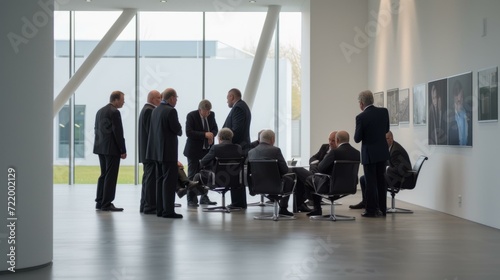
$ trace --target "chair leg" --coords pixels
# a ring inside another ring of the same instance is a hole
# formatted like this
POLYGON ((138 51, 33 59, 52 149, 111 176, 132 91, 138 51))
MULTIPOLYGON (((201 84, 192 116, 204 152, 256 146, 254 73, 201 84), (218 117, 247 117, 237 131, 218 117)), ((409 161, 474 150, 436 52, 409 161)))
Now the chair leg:
POLYGON ((260 206, 262 207, 267 206, 271 206, 273 205, 266 204, 264 201, 265 196, 263 195, 260 196, 260 201, 258 202, 252 203, 248 203, 247 206, 260 206))
POLYGON ((273 213, 272 215, 268 215, 254 216, 254 219, 257 220, 271 220, 275 221, 282 220, 295 220, 295 217, 293 216, 280 215, 279 212, 279 205, 278 200, 280 199, 275 199, 274 203, 273 204, 273 213))
POLYGON ((355 220, 355 217, 342 215, 335 215, 335 203, 332 202, 330 206, 330 210, 331 210, 329 215, 313 216, 310 217, 310 220, 315 221, 321 220, 336 221, 346 221, 355 220))
POLYGON ((225 201, 225 193, 227 192, 222 192, 222 204, 221 206, 209 207, 203 208, 203 211, 206 212, 220 212, 227 213, 243 210, 240 208, 230 208, 226 206, 225 201))
POLYGON ((408 209, 398 208, 395 207, 395 194, 393 193, 391 193, 391 208, 387 209, 387 213, 400 213, 409 214, 413 213, 413 211, 408 209))

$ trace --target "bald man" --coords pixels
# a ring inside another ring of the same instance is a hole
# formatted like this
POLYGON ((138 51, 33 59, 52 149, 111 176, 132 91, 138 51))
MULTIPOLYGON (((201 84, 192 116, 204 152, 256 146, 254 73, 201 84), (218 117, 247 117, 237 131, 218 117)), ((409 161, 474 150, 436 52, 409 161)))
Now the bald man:
POLYGON ((140 113, 138 127, 139 162, 143 164, 143 170, 142 187, 140 203, 140 212, 147 214, 156 214, 156 181, 155 162, 150 160, 145 159, 146 152, 149 132, 151 115, 154 108, 155 108, 161 103, 161 95, 159 91, 155 90, 151 90, 147 96, 147 101, 140 113))

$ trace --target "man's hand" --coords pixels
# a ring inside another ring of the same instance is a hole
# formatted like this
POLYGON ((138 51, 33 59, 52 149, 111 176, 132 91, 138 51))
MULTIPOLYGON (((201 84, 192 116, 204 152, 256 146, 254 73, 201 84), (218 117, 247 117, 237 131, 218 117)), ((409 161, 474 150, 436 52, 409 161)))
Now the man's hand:
POLYGON ((209 139, 208 140, 208 144, 211 145, 214 143, 214 136, 212 132, 205 132, 205 138, 209 139))
POLYGON ((122 154, 120 155, 121 159, 126 159, 127 155, 125 152, 124 154, 122 154))

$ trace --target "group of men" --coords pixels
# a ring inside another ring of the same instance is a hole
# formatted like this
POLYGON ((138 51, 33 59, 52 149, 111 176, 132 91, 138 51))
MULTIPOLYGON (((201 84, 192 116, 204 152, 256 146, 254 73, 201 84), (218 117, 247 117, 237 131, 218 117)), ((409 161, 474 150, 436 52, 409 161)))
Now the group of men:
MULTIPOLYGON (((281 176, 289 172, 297 173, 297 181, 294 193, 298 212, 307 212, 311 216, 322 214, 321 197, 313 194, 312 175, 317 172, 331 174, 335 160, 347 160, 362 161, 364 174, 360 179, 363 199, 359 204, 349 206, 353 209, 365 209, 362 217, 372 217, 385 216, 387 210, 386 203, 387 186, 397 184, 411 169, 409 157, 403 147, 393 140, 392 134, 389 130, 389 117, 387 109, 373 106, 373 94, 369 91, 362 91, 358 97, 359 105, 362 112, 356 117, 355 142, 361 142, 361 153, 349 144, 350 137, 347 131, 333 131, 329 136, 329 143, 322 145, 320 150, 309 159, 309 170, 300 167, 289 169, 280 149, 274 146, 276 134, 271 130, 263 130, 259 132, 258 140, 251 143, 249 133, 251 114, 249 107, 241 98, 241 92, 234 88, 227 93, 227 103, 231 110, 220 132, 209 100, 202 100, 197 109, 187 114, 186 127, 187 140, 184 153, 188 160, 188 176, 185 175, 182 164, 178 160, 178 137, 182 135, 182 130, 175 107, 177 103, 178 94, 173 88, 167 88, 162 94, 155 90, 149 92, 147 102, 141 112, 139 120, 139 160, 144 166, 143 186, 141 196, 140 211, 146 214, 155 214, 167 218, 182 218, 182 215, 175 213, 175 192, 181 197, 187 193, 189 206, 197 206, 199 194, 201 204, 216 204, 207 197, 207 190, 197 183, 201 176, 194 177, 203 168, 210 168, 216 158, 246 157, 250 160, 263 159, 277 159, 281 176), (313 201, 314 209, 310 209, 305 202, 307 198, 313 201), (219 144, 214 145, 214 139, 218 135, 219 144)), ((119 109, 124 105, 124 93, 116 91, 111 94, 110 103, 98 111, 96 116, 94 153, 99 155, 101 174, 98 180, 96 200, 96 209, 106 211, 123 211, 113 205, 120 159, 126 159, 126 149, 119 109)), ((247 208, 245 188, 231 189, 231 207, 247 208)), ((285 197, 280 200, 280 215, 294 215, 287 210, 289 197, 285 197)), ((285 188, 293 188, 293 182, 285 182, 285 188)))
MULTIPOLYGON (((210 101, 202 100, 199 104, 198 109, 187 114, 186 125, 187 140, 184 153, 188 160, 188 176, 184 173, 183 166, 178 160, 178 137, 182 135, 182 128, 175 108, 178 97, 177 92, 169 87, 160 94, 156 89, 148 93, 147 102, 140 113, 138 138, 139 148, 139 161, 143 163, 144 170, 140 204, 140 212, 147 214, 153 214, 166 218, 182 218, 181 214, 175 213, 175 193, 180 196, 188 194, 188 204, 193 207, 198 205, 197 195, 201 196, 199 202, 203 204, 217 204, 208 198, 206 189, 201 186, 198 181, 193 181, 196 174, 205 166, 210 167, 214 159, 212 150, 217 151, 219 146, 225 144, 229 141, 239 148, 239 155, 243 157, 250 146, 249 130, 251 119, 251 113, 248 106, 241 98, 241 92, 235 88, 228 91, 227 102, 231 110, 222 128, 219 132, 210 101), (219 133, 220 144, 214 146, 214 138, 219 133)), ((120 112, 117 110, 124 105, 124 92, 116 91, 110 95, 110 102, 96 113, 94 153, 98 154, 101 168, 101 174, 98 180, 96 199, 96 210, 109 211, 123 211, 123 208, 113 206, 120 160, 126 158, 126 149, 120 112)), ((233 206, 246 208, 246 194, 244 189, 238 189, 231 193, 233 206)))

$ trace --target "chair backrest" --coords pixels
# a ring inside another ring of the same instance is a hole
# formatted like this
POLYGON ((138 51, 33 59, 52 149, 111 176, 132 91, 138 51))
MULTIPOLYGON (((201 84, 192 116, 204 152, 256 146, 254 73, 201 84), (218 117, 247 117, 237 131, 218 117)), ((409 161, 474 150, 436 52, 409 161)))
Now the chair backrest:
POLYGON ((243 163, 243 158, 216 158, 216 162, 214 171, 215 177, 215 185, 219 187, 234 188, 241 187, 243 183, 242 177, 243 163))
POLYGON ((424 163, 428 158, 424 155, 420 155, 413 166, 412 171, 411 169, 412 176, 405 177, 403 181, 401 182, 400 189, 414 189, 416 185, 418 176, 421 169, 424 163))
POLYGON ((333 168, 331 175, 331 179, 330 190, 329 195, 340 195, 355 194, 357 189, 358 179, 358 174, 360 162, 359 161, 339 160, 335 160, 333 168))
POLYGON ((248 160, 248 179, 249 187, 252 192, 256 194, 280 194, 283 192, 283 188, 282 179, 278 168, 278 164, 277 160, 274 159, 270 160, 248 160))

